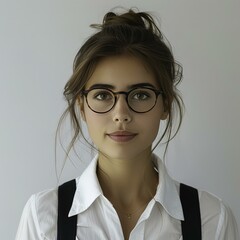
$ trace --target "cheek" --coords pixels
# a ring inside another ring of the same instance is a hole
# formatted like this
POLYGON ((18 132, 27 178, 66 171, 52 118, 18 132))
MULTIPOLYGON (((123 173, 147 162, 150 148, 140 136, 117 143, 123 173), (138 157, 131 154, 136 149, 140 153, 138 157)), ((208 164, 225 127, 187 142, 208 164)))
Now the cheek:
POLYGON ((149 116, 146 117, 144 124, 145 125, 147 129, 146 128, 149 138, 150 138, 154 140, 157 137, 160 126, 162 115, 162 111, 161 111, 157 109, 155 111, 151 112, 149 112, 149 116))
POLYGON ((94 129, 98 128, 98 124, 99 122, 95 115, 91 113, 89 114, 85 114, 86 124, 88 128, 89 132, 94 131, 94 129))
POLYGON ((158 133, 160 126, 160 119, 158 118, 159 119, 155 119, 155 121, 152 121, 149 125, 149 136, 152 140, 153 141, 154 141, 158 134, 158 133))
POLYGON ((86 123, 90 137, 91 137, 92 141, 96 143, 97 139, 99 139, 103 134, 105 128, 107 124, 105 118, 100 114, 95 113, 91 111, 85 111, 85 117, 86 123))

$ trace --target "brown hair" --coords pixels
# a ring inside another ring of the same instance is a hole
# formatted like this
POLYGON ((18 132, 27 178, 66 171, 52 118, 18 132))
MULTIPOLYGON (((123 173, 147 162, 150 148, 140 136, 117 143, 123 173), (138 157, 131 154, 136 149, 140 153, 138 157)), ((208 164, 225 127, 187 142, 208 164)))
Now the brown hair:
POLYGON ((89 38, 83 45, 78 52, 74 60, 72 76, 66 84, 64 90, 65 99, 67 100, 68 106, 61 117, 58 126, 57 132, 63 120, 69 113, 74 134, 66 152, 66 159, 77 139, 81 136, 88 142, 84 137, 81 126, 80 117, 77 112, 79 107, 77 101, 91 75, 94 71, 96 66, 100 60, 106 57, 127 54, 139 58, 152 70, 155 75, 156 79, 160 84, 163 95, 165 111, 169 112, 165 128, 160 138, 153 151, 165 136, 166 138, 166 145, 164 155, 165 155, 169 142, 177 133, 181 125, 183 112, 183 102, 176 88, 182 77, 182 66, 176 62, 173 56, 170 45, 157 26, 152 16, 145 12, 137 12, 131 9, 126 12, 121 14, 109 12, 104 16, 102 24, 94 24, 90 26, 99 30, 89 38), (174 134, 172 133, 174 116, 175 113, 178 113, 178 122, 176 130, 174 134))

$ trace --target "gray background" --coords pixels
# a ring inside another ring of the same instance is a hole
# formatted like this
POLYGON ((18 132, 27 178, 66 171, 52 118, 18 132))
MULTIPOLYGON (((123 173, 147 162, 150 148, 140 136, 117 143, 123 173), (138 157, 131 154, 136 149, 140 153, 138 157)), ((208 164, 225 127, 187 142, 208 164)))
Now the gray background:
MULTIPOLYGON (((0 186, 1 190, 0 207, 0 239, 14 239, 21 213, 25 203, 31 194, 56 186, 54 155, 54 140, 56 127, 60 116, 66 105, 62 96, 63 86, 71 74, 72 60, 79 47, 92 31, 88 26, 92 23, 100 22, 104 13, 120 3, 115 0, 43 0, 39 1, 29 0, 0 0, 0 131, 0 186)), ((186 105, 186 111, 182 128, 179 134, 171 143, 166 160, 170 174, 176 179, 211 192, 223 199, 232 208, 239 225, 240 221, 240 160, 240 111, 239 107, 240 97, 239 69, 240 65, 240 2, 236 0, 138 0, 122 0, 121 5, 125 7, 137 6, 141 10, 153 11, 160 19, 161 28, 173 47, 173 52, 184 68, 184 78, 180 88, 186 105)), ((86 147, 80 152, 85 161, 81 162, 73 156, 74 167, 71 163, 67 165, 62 175, 61 182, 79 175, 91 157, 90 150, 86 147)), ((59 146, 57 158, 60 163, 64 157, 64 153, 59 146)), ((68 139, 67 123, 63 138, 68 139)), ((161 147, 156 151, 161 155, 162 151, 161 147)))

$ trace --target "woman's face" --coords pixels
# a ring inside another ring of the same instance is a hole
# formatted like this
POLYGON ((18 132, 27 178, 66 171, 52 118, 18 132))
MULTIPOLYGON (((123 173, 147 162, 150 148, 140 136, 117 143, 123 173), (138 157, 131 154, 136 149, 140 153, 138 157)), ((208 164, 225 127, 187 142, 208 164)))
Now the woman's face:
MULTIPOLYGON (((106 113, 100 114, 93 111, 88 107, 85 96, 80 102, 81 113, 83 118, 87 125, 90 136, 97 148, 99 150, 113 159, 130 159, 150 153, 152 144, 157 135, 159 127, 160 120, 166 119, 167 114, 164 110, 162 96, 158 96, 156 104, 154 108, 148 112, 144 113, 137 113, 131 110, 127 104, 125 94, 120 94, 116 103, 113 109, 106 113)), ((122 91, 129 91, 133 85, 140 84, 151 84, 154 88, 159 90, 159 87, 152 72, 147 69, 139 59, 125 55, 121 56, 108 57, 100 61, 85 87, 86 91, 94 86, 92 85, 101 84, 110 85, 112 90, 115 92, 122 91)))

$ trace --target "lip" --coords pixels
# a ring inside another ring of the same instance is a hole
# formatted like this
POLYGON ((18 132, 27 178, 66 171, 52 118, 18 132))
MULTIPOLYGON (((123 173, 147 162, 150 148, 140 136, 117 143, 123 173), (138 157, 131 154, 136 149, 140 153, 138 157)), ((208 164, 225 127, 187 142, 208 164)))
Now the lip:
POLYGON ((113 132, 109 134, 106 135, 108 136, 113 140, 117 142, 127 142, 133 139, 137 134, 135 133, 130 132, 126 131, 115 131, 117 132, 113 132))

